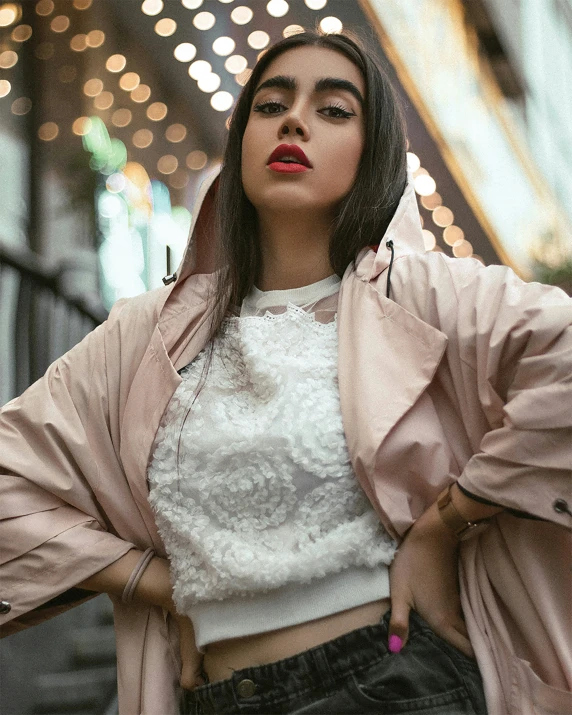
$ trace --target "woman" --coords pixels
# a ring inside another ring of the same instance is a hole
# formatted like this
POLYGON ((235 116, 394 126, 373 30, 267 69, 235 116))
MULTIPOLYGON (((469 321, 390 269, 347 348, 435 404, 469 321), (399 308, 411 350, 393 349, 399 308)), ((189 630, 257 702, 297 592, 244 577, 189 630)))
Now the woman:
POLYGON ((569 587, 565 539, 570 521, 566 492, 570 473, 570 301, 560 290, 522 282, 508 269, 423 253, 415 195, 406 173, 404 129, 399 108, 385 76, 367 52, 348 37, 302 33, 275 44, 259 61, 234 110, 222 172, 207 179, 197 199, 191 242, 181 266, 167 288, 115 305, 107 322, 51 367, 45 377, 1 413, 3 544, 10 543, 2 573, 12 631, 49 617, 99 592, 110 593, 115 605, 121 714, 177 712, 177 681, 186 689, 184 709, 194 712, 397 712, 482 713, 489 713, 568 712, 571 703, 570 650, 565 640, 569 587))

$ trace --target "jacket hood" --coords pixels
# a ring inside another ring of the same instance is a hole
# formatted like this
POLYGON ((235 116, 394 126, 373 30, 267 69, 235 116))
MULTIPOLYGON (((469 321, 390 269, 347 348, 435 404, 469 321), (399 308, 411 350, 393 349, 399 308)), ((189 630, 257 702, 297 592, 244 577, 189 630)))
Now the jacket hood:
MULTIPOLYGON (((377 252, 366 248, 359 254, 356 273, 360 276, 372 281, 389 266, 391 254, 386 245, 389 240, 393 241, 395 259, 407 254, 425 252, 420 216, 411 173, 408 168, 407 183, 395 213, 379 245, 377 252)), ((189 237, 183 258, 175 274, 164 279, 167 284, 171 282, 180 283, 193 274, 212 274, 217 268, 215 261, 214 212, 214 201, 218 187, 218 180, 222 165, 218 164, 203 179, 198 192, 193 210, 189 237)))

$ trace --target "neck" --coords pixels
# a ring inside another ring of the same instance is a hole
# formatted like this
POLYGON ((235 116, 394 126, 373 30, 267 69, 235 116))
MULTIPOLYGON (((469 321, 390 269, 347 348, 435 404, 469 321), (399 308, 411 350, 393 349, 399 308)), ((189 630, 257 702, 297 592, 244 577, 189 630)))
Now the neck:
POLYGON ((291 212, 286 215, 259 215, 259 234, 261 246, 263 269, 257 287, 263 291, 297 288, 314 283, 330 276, 334 273, 329 260, 329 241, 331 230, 331 219, 319 219, 314 214, 310 216, 291 212))

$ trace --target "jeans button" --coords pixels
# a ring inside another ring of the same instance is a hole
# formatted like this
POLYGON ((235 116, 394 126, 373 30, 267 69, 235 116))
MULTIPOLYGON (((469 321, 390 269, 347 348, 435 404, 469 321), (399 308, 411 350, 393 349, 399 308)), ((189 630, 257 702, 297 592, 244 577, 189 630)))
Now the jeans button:
POLYGON ((9 613, 11 610, 11 604, 7 601, 1 600, 0 603, 0 614, 3 615, 9 613))
POLYGON ((249 679, 242 679, 237 685, 237 691, 240 696, 246 698, 253 696, 255 694, 257 687, 255 683, 249 679))

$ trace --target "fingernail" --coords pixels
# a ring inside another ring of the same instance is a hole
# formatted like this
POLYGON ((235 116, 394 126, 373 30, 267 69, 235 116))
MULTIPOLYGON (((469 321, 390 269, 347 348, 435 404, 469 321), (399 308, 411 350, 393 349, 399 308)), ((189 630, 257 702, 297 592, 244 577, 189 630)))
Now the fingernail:
POLYGON ((388 648, 391 653, 399 653, 402 648, 403 643, 402 639, 398 636, 394 634, 390 636, 389 640, 389 644, 388 648))

